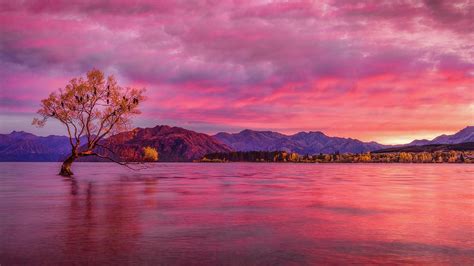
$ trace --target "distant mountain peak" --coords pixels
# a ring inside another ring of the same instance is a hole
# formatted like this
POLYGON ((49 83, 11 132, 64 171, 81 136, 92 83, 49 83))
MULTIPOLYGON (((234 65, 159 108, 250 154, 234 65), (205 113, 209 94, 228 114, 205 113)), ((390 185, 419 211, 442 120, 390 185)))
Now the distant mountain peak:
POLYGON ((455 134, 455 135, 458 134, 470 134, 474 133, 474 126, 468 126, 464 128, 455 134))
POLYGON ((10 138, 19 139, 32 138, 36 137, 35 135, 24 131, 12 131, 11 133, 7 134, 3 134, 1 135, 12 137, 10 138))
POLYGON ((33 135, 33 134, 23 131, 16 131, 14 130, 9 134, 14 135, 33 135))
POLYGON ((416 146, 432 144, 456 144, 468 142, 474 142, 474 126, 467 126, 454 134, 450 135, 444 134, 438 136, 431 140, 425 140, 427 139, 419 140, 415 140, 405 145, 414 145, 416 146))
POLYGON ((322 135, 327 136, 327 135, 320 131, 300 131, 302 132, 298 132, 292 135, 292 136, 301 135, 322 135))
POLYGON ((238 133, 242 133, 242 134, 246 133, 250 133, 255 132, 254 130, 246 129, 242 130, 238 133))
POLYGON ((141 154, 141 149, 145 146, 149 146, 155 148, 159 154, 160 161, 191 161, 200 158, 206 154, 217 152, 229 152, 231 149, 208 135, 189 130, 179 127, 173 127, 165 125, 158 125, 152 128, 136 128, 132 131, 124 132, 118 134, 110 137, 103 142, 118 154, 125 154, 129 157, 123 158, 129 160, 139 160, 138 156, 141 154))
MULTIPOLYGON (((271 131, 267 130, 261 131, 257 130, 245 129, 241 131, 237 134, 273 134, 278 132, 276 132, 271 131)), ((278 134, 280 134, 279 132, 278 134)))

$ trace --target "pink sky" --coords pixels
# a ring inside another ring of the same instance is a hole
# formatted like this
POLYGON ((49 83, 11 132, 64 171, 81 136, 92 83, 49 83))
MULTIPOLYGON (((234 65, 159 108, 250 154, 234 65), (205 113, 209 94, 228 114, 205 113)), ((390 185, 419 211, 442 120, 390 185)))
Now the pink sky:
POLYGON ((223 131, 236 132, 244 129, 273 130, 285 133, 320 130, 331 136, 352 137, 367 141, 374 140, 383 143, 404 143, 416 138, 430 138, 443 133, 452 133, 474 123, 474 1, 375 1, 296 1, 282 2, 260 1, 53 1, 1 1, 0 6, 0 133, 7 133, 13 130, 23 130, 41 135, 65 134, 60 125, 53 123, 40 130, 30 125, 40 100, 75 77, 94 67, 117 76, 123 86, 147 87, 148 101, 142 106, 143 114, 135 119, 135 125, 141 127, 168 124, 208 133, 223 131))

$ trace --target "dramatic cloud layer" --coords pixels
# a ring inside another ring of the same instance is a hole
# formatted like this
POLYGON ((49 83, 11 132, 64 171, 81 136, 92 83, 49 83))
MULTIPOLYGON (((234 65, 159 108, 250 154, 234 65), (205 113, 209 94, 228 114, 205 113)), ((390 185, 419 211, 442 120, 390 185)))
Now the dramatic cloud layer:
MULTIPOLYGON (((474 1, 364 1, 291 1, 287 2, 249 1, 54 1, 2 1, 0 8, 0 106, 1 132, 7 132, 16 129, 34 131, 29 124, 41 99, 51 91, 63 86, 72 77, 82 75, 94 66, 117 76, 123 84, 148 88, 148 100, 143 108, 144 114, 136 120, 136 125, 172 124, 210 133, 221 131, 235 131, 246 128, 275 130, 288 133, 304 130, 320 130, 332 135, 347 136, 390 143, 455 131, 474 122, 474 1)), ((58 125, 35 133, 62 133, 58 125)))

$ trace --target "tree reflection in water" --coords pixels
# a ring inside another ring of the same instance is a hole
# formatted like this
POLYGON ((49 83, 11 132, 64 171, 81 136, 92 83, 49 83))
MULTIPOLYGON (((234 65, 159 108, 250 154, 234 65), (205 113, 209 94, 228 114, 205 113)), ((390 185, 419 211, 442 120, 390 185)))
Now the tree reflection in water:
POLYGON ((140 218, 147 209, 157 207, 157 180, 149 180, 143 183, 144 189, 129 182, 118 182, 104 186, 91 181, 85 181, 72 178, 66 181, 70 188, 69 205, 67 212, 67 222, 61 231, 65 234, 59 237, 64 238, 64 254, 70 262, 96 263, 99 258, 109 258, 103 263, 110 263, 112 259, 121 262, 128 260, 123 256, 129 256, 135 252, 138 243, 143 234, 143 226, 140 218))

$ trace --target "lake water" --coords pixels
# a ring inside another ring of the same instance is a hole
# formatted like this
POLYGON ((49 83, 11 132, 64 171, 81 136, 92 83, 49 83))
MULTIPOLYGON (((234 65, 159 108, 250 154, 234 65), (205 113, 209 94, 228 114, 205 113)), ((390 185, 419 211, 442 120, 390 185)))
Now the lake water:
POLYGON ((0 265, 33 264, 143 264, 282 265, 371 263, 474 265, 474 165, 446 164, 293 164, 249 163, 207 164, 189 163, 160 163, 139 171, 133 171, 118 165, 105 163, 77 163, 72 166, 76 174, 75 180, 66 180, 56 175, 60 165, 56 163, 0 163, 0 265))

